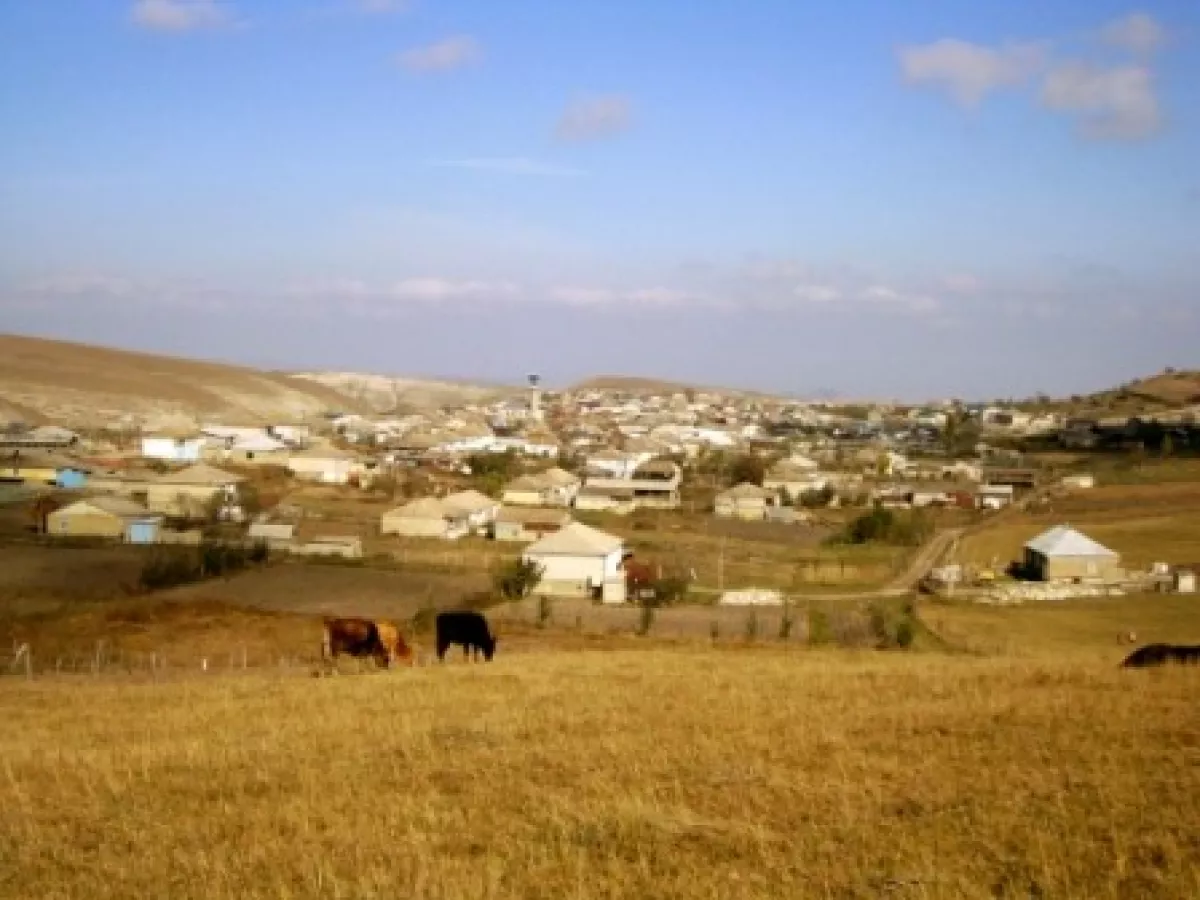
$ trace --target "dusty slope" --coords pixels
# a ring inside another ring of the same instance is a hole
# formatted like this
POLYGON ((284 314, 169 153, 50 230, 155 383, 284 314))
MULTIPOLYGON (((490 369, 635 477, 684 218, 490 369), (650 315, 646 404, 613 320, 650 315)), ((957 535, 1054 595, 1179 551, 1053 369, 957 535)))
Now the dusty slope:
POLYGON ((379 412, 387 412, 482 403, 517 393, 518 388, 453 381, 398 377, 359 372, 331 371, 307 371, 294 373, 294 378, 326 386, 379 412))
POLYGON ((81 425, 110 422, 128 414, 153 422, 215 415, 251 420, 264 417, 304 418, 332 409, 358 408, 358 403, 321 384, 239 366, 155 355, 53 340, 0 334, 0 406, 39 411, 48 420, 81 425))
POLYGON ((598 375, 578 382, 569 389, 573 392, 593 390, 604 391, 619 391, 635 394, 663 394, 684 393, 690 390, 753 398, 763 398, 771 396, 762 392, 750 390, 699 385, 645 377, 610 375, 598 375))

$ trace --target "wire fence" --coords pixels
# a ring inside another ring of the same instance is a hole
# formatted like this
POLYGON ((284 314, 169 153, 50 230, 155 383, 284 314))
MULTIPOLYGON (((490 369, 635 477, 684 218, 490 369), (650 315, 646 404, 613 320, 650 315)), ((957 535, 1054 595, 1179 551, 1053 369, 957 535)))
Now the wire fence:
POLYGON ((86 651, 78 649, 64 650, 52 649, 40 652, 30 643, 14 643, 10 650, 0 653, 0 678, 21 678, 29 680, 49 676, 109 676, 120 675, 149 677, 153 679, 184 675, 211 674, 250 671, 289 671, 311 670, 321 664, 319 653, 300 655, 268 654, 261 651, 252 652, 246 646, 235 646, 226 651, 196 654, 190 654, 180 651, 134 650, 113 646, 102 639, 86 651))

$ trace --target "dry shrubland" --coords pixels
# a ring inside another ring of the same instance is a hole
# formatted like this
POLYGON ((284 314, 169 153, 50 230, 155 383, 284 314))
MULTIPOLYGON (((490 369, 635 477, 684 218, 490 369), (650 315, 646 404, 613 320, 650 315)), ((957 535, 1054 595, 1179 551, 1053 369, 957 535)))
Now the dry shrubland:
POLYGON ((503 653, 490 665, 454 664, 320 679, 263 675, 221 676, 158 684, 62 679, 0 681, 4 722, 0 798, 0 895, 16 897, 658 897, 1200 897, 1200 669, 1123 672, 1106 661, 1029 660, 766 649, 734 651, 662 647, 643 650, 503 653))

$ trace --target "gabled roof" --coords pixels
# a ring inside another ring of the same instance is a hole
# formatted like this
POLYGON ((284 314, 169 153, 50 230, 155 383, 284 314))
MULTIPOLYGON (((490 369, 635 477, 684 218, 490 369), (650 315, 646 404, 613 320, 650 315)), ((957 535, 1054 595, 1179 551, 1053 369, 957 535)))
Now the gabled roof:
POLYGON ((430 497, 426 497, 409 502, 384 514, 385 518, 438 519, 445 518, 450 511, 445 506, 440 500, 430 497))
POLYGON ((1118 554, 1065 524, 1050 529, 1026 543, 1025 547, 1047 557, 1104 556, 1116 559, 1118 554))
POLYGON ((567 511, 561 508, 501 507, 496 516, 496 522, 527 524, 534 523, 547 523, 560 524, 570 519, 567 511))
POLYGON ((447 507, 468 513, 492 508, 498 505, 498 501, 474 489, 468 489, 451 494, 442 499, 442 503, 447 507))
POLYGON ((558 467, 553 467, 538 474, 538 477, 547 483, 553 486, 568 486, 577 484, 581 481, 578 477, 558 467))
POLYGON ((526 555, 556 555, 605 556, 623 547, 624 543, 622 539, 590 527, 579 522, 572 521, 557 532, 546 536, 530 545, 525 551, 526 555))
POLYGON ((80 500, 59 509, 58 513, 84 512, 89 508, 97 510, 122 519, 143 518, 162 518, 159 514, 153 513, 144 506, 132 500, 119 497, 99 496, 80 500))
POLYGON ((216 486, 245 482, 245 477, 227 472, 206 464, 200 463, 175 472, 165 473, 154 480, 161 484, 209 485, 216 486))
POLYGON ((718 497, 729 499, 761 499, 765 500, 772 496, 770 492, 757 485, 747 482, 743 482, 721 493, 718 497))
POLYGON ((547 489, 550 486, 545 478, 540 475, 526 475, 518 477, 504 487, 504 491, 533 491, 540 492, 547 489))

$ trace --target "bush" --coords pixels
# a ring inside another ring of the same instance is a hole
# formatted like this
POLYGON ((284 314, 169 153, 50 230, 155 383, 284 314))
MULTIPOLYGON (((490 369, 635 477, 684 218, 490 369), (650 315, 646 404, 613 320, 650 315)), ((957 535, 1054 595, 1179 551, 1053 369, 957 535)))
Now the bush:
POLYGON ((493 584, 496 592, 504 601, 513 602, 522 600, 530 596, 541 580, 544 569, 532 560, 526 560, 522 558, 505 563, 493 576, 493 584))
POLYGON ((830 537, 827 543, 857 545, 877 543, 901 546, 916 546, 928 539, 933 532, 933 522, 922 510, 916 510, 903 514, 898 514, 889 508, 877 507, 855 518, 840 531, 830 537))

